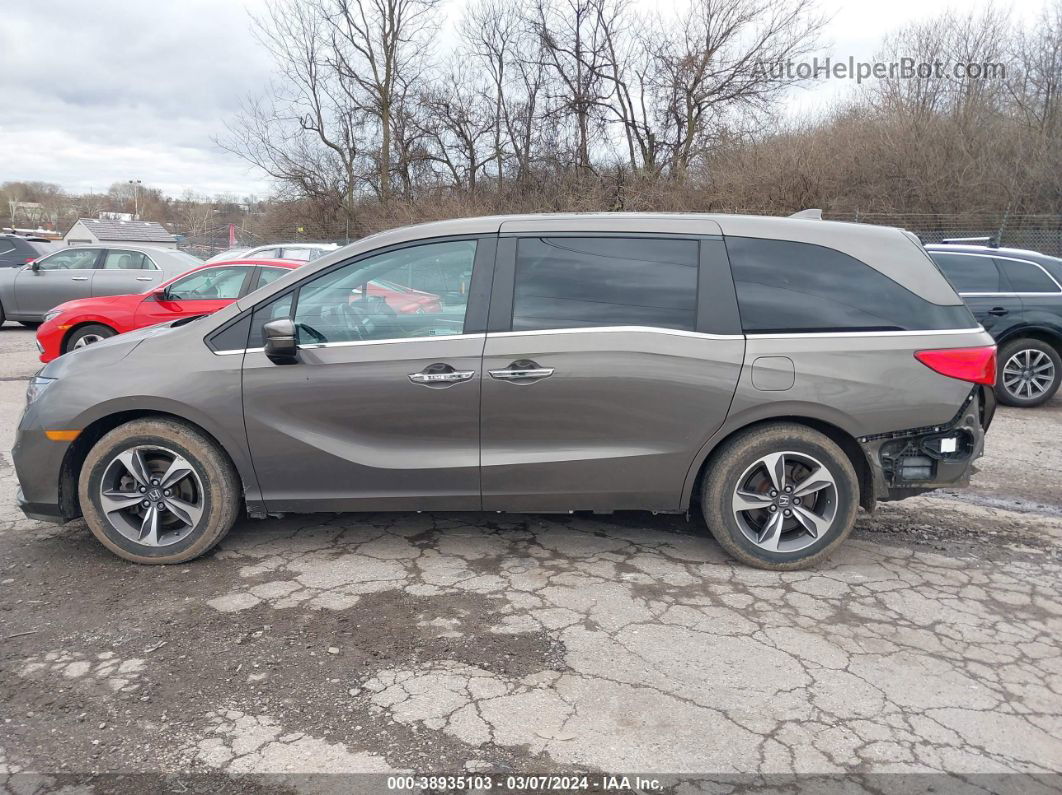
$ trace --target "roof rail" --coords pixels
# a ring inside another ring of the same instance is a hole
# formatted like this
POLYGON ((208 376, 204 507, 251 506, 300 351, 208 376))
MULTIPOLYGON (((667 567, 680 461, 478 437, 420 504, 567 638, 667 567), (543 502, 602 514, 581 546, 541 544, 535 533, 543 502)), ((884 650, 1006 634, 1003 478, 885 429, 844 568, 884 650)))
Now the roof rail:
POLYGON ((789 218, 816 220, 822 220, 822 209, 805 209, 798 212, 791 214, 789 218))
POLYGON ((950 238, 942 239, 941 244, 975 245, 978 244, 993 248, 999 248, 999 241, 993 236, 982 236, 978 237, 950 238))

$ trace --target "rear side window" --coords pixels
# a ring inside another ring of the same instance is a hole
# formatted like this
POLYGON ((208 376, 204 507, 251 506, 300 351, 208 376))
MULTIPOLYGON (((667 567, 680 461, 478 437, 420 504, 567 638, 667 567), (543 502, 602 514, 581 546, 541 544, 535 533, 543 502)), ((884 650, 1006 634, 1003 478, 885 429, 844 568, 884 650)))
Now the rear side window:
POLYGON ((997 266, 991 257, 942 253, 933 251, 930 255, 955 289, 959 292, 973 293, 978 292, 994 293, 1003 291, 997 266))
POLYGON ((696 321, 698 246, 697 241, 641 238, 571 237, 539 238, 520 238, 517 248, 512 326, 514 331, 609 326, 642 326, 694 330, 696 321))
POLYGON ((1041 268, 1030 262, 1014 260, 996 259, 996 264, 1004 273, 1012 291, 1016 292, 1039 293, 1059 293, 1059 287, 1041 268))
POLYGON ((937 306, 923 299, 859 260, 828 247, 797 242, 734 237, 727 237, 726 244, 734 277, 743 329, 748 333, 805 333, 839 331, 883 331, 970 328, 977 325, 965 305, 937 306))

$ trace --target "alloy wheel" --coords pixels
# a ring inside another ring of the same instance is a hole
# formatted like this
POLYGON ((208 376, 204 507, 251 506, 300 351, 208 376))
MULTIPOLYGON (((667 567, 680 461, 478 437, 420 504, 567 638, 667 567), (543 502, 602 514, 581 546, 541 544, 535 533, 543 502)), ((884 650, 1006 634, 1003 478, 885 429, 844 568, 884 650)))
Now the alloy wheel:
POLYGON ((836 516, 838 499, 836 479, 826 466, 810 455, 791 451, 767 454, 748 467, 738 480, 732 499, 732 509, 739 528, 748 540, 761 549, 772 552, 795 552, 810 546, 829 532, 836 516))
POLYGON ((85 334, 76 341, 72 347, 75 349, 86 347, 88 345, 102 341, 106 337, 96 334, 85 334))
POLYGON ((170 449, 156 446, 136 446, 120 452, 107 465, 100 486, 100 508, 111 526, 128 539, 142 545, 156 547, 169 546, 182 540, 197 526, 204 513, 204 490, 200 476, 186 459, 170 449))
POLYGON ((1041 397, 1049 390, 1056 376, 1054 363, 1048 354, 1043 351, 1035 349, 1024 349, 1016 352, 1005 362, 1002 373, 1003 386, 1010 395, 1019 400, 1029 400, 1041 397))

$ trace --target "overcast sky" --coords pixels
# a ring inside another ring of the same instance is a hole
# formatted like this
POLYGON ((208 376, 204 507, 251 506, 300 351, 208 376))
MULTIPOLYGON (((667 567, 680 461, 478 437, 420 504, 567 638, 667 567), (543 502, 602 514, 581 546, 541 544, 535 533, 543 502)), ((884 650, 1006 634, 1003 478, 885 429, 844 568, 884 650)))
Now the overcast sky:
MULTIPOLYGON (((0 19, 0 180, 39 180, 57 183, 71 191, 105 191, 111 183, 136 178, 176 196, 189 189, 204 194, 268 195, 270 183, 212 142, 247 95, 263 91, 272 65, 250 31, 249 13, 261 8, 262 0, 48 0, 7 4, 0 19)), ((833 17, 826 35, 830 43, 824 53, 836 58, 870 59, 885 33, 910 21, 934 15, 950 5, 940 0, 820 0, 820 7, 833 17)), ((794 95, 791 107, 812 110, 846 89, 838 80, 794 95)), ((1013 0, 1013 17, 1030 18, 1037 14, 1044 0, 1013 0)), ((463 0, 450 0, 445 7, 451 23, 463 0)))

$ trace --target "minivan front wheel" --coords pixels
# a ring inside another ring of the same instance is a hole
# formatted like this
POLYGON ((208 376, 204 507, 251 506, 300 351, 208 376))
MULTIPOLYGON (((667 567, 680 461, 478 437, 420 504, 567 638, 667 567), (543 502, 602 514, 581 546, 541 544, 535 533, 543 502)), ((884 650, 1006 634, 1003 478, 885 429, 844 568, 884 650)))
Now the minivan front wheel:
POLYGON ((216 545, 234 524, 239 510, 239 480, 230 461, 211 439, 186 424, 161 418, 130 421, 103 436, 89 452, 79 478, 79 496, 85 520, 96 538, 114 553, 133 562, 149 564, 181 563, 202 555, 216 545))
POLYGON ((702 497, 702 510, 711 533, 730 554, 748 564, 765 569, 786 570, 810 567, 833 552, 851 532, 859 502, 857 474, 846 454, 827 436, 803 425, 776 423, 744 431, 723 444, 713 455, 706 475, 702 497))

